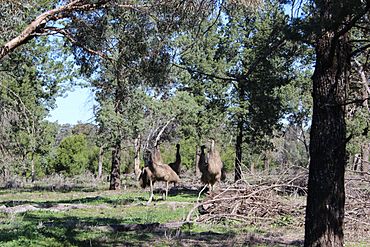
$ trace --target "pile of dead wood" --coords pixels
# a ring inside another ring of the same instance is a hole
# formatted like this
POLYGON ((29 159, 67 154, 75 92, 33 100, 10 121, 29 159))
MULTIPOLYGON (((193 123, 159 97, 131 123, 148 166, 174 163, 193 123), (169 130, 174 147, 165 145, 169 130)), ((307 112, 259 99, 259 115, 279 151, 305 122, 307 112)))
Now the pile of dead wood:
POLYGON ((358 238, 361 236, 369 236, 370 228, 370 174, 352 171, 347 171, 346 175, 345 184, 346 197, 345 206, 345 231, 348 235, 352 234, 354 238, 358 238))
MULTIPOLYGON (((284 190, 284 184, 264 185, 251 185, 243 182, 239 182, 224 189, 219 190, 211 194, 204 200, 195 207, 198 211, 197 222, 204 222, 208 221, 215 222, 226 219, 230 219, 244 222, 250 224, 272 224, 277 223, 285 217, 290 221, 291 217, 299 218, 303 217, 304 209, 303 201, 292 200, 288 197, 279 195, 279 191, 284 190)), ((190 220, 193 212, 190 212, 187 219, 190 220)))
MULTIPOLYGON (((283 176, 254 176, 254 181, 245 182, 246 180, 233 184, 211 193, 201 202, 197 203, 192 210, 188 213, 187 221, 215 223, 225 220, 233 220, 255 225, 278 225, 303 226, 306 200, 308 171, 302 170, 299 172, 287 173, 283 176)), ((345 232, 352 233, 359 233, 367 235, 370 228, 370 192, 369 181, 365 177, 358 174, 347 173, 345 182, 346 188, 345 221, 345 232)))

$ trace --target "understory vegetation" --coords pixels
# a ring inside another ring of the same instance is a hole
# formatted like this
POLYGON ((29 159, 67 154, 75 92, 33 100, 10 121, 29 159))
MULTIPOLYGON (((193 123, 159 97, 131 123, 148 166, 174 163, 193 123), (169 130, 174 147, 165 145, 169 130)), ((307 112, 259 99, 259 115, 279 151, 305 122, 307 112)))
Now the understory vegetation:
MULTIPOLYGON (((236 185, 232 183, 223 183, 222 188, 208 195, 203 194, 197 203, 198 192, 201 184, 188 174, 180 185, 171 189, 167 201, 162 200, 163 186, 157 185, 155 192, 155 198, 151 205, 146 204, 149 193, 139 188, 134 176, 123 177, 122 183, 126 187, 121 191, 106 190, 107 182, 97 182, 91 177, 84 180, 74 180, 73 184, 67 179, 51 179, 40 184, 24 183, 17 188, 0 190, 0 246, 237 246, 303 246, 303 232, 301 227, 303 223, 307 174, 307 170, 301 169, 277 175, 267 175, 260 173, 247 177, 236 185), (238 193, 245 198, 237 200, 238 193), (214 199, 220 200, 215 204, 211 204, 214 199)), ((366 218, 369 213, 369 207, 360 203, 366 203, 362 197, 368 197, 370 192, 366 186, 366 181, 358 183, 360 176, 353 173, 346 178, 348 186, 348 218, 346 222, 346 246, 366 246, 370 241, 366 233, 366 218)))

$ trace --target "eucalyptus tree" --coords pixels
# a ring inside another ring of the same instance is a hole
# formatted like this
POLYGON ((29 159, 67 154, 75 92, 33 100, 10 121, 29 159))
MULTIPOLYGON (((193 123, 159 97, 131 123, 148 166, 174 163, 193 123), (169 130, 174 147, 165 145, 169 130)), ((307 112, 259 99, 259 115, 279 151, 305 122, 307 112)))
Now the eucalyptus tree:
POLYGON ((217 82, 209 86, 215 88, 224 88, 215 90, 219 95, 221 91, 225 96, 224 106, 229 112, 228 116, 233 124, 236 133, 235 148, 236 152, 235 163, 235 180, 239 180, 241 176, 242 150, 242 143, 247 142, 256 148, 255 152, 261 150, 267 145, 266 136, 271 136, 275 127, 279 126, 279 121, 284 113, 278 89, 292 80, 294 73, 294 64, 298 48, 288 40, 284 31, 287 24, 287 18, 278 2, 265 2, 258 10, 238 6, 230 4, 220 7, 220 15, 216 16, 215 25, 208 27, 203 39, 204 43, 194 46, 192 53, 185 52, 181 57, 182 66, 186 68, 195 79, 205 83, 209 81, 217 82))
POLYGON ((38 35, 34 33, 30 36, 22 36, 22 46, 15 50, 9 46, 12 42, 6 42, 9 40, 16 41, 20 31, 28 26, 33 17, 53 4, 53 1, 23 0, 25 1, 2 1, 0 6, 1 14, 0 34, 1 56, 8 55, 0 63, 1 116, 2 140, 3 153, 19 159, 24 171, 30 171, 33 180, 37 169, 36 164, 45 166, 47 154, 50 150, 49 146, 53 143, 56 130, 54 125, 44 120, 48 113, 55 105, 55 97, 64 91, 61 82, 70 80, 74 69, 68 69, 70 64, 66 59, 65 51, 57 39, 52 41, 44 37, 32 39, 38 35))
MULTIPOLYGON (((296 27, 300 27, 299 31, 300 39, 312 45, 315 49, 315 70, 312 78, 313 84, 313 112, 310 136, 310 158, 307 205, 306 210, 305 235, 305 246, 343 246, 343 227, 345 194, 344 183, 344 177, 346 161, 346 146, 351 137, 347 135, 347 128, 345 119, 348 103, 348 90, 350 83, 351 61, 354 54, 351 46, 355 40, 351 40, 350 31, 357 26, 366 30, 369 24, 367 16, 370 9, 370 1, 338 1, 334 2, 325 0, 318 1, 308 1, 304 11, 295 21, 296 27)), ((370 46, 366 43, 356 50, 363 51, 370 46)))
POLYGON ((24 171, 30 171, 32 180, 35 180, 35 160, 41 155, 45 155, 46 145, 50 145, 53 141, 49 137, 50 133, 48 123, 45 119, 49 110, 53 107, 58 90, 61 77, 57 76, 48 76, 51 70, 63 73, 61 70, 63 68, 59 62, 50 62, 48 55, 50 49, 47 45, 43 48, 35 48, 28 52, 17 52, 12 54, 12 58, 1 64, 2 71, 0 73, 1 110, 2 146, 8 153, 20 158, 20 162, 24 165, 24 171), (38 55, 38 59, 34 58, 38 55))
POLYGON ((202 20, 211 10, 210 2, 192 3, 179 3, 163 1, 149 2, 145 5, 139 5, 130 11, 124 12, 121 6, 113 6, 113 8, 104 8, 90 15, 76 17, 84 21, 66 23, 65 28, 70 30, 76 42, 72 42, 71 46, 77 62, 81 67, 81 71, 92 79, 93 85, 97 91, 97 98, 100 105, 97 111, 99 124, 101 128, 101 136, 106 135, 105 139, 109 141, 112 152, 111 189, 120 189, 120 156, 123 140, 137 137, 141 132, 143 115, 145 111, 145 98, 149 95, 156 95, 158 87, 165 91, 165 84, 170 82, 168 78, 168 67, 172 53, 169 43, 173 31, 186 26, 190 26, 202 20), (100 55, 92 51, 103 51, 100 55), (82 48, 80 44, 85 44, 82 48))

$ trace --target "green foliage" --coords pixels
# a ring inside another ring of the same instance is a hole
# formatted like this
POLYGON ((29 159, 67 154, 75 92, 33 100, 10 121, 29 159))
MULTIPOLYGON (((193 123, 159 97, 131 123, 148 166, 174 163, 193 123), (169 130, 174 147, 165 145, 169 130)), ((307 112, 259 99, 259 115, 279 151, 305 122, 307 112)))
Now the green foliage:
POLYGON ((286 226, 294 224, 294 218, 290 215, 283 215, 273 223, 273 226, 278 227, 286 226))
POLYGON ((370 141, 370 132, 365 130, 369 128, 369 121, 370 115, 368 109, 364 108, 359 108, 353 115, 352 117, 347 120, 347 124, 348 132, 352 137, 348 144, 347 145, 347 149, 350 154, 353 155, 361 153, 361 146, 365 143, 369 143, 370 141))
POLYGON ((228 172, 233 172, 234 168, 235 153, 235 149, 234 146, 230 145, 225 145, 223 149, 220 150, 221 160, 223 161, 223 165, 227 173, 228 172))
MULTIPOLYGON (((195 160, 197 141, 196 139, 192 137, 188 137, 188 138, 181 139, 179 143, 181 147, 180 151, 181 157, 181 161, 182 169, 189 170, 194 170, 195 160)), ((175 144, 170 143, 166 142, 161 145, 161 154, 164 162, 167 164, 175 161, 176 148, 175 144)))
POLYGON ((175 71, 178 76, 178 82, 184 90, 191 92, 200 106, 195 127, 200 143, 212 137, 222 144, 221 154, 227 169, 231 171, 234 161, 234 148, 236 140, 235 136, 241 126, 243 133, 243 139, 241 145, 245 154, 243 163, 255 162, 256 166, 262 166, 260 154, 272 147, 272 138, 282 127, 283 120, 287 119, 306 128, 309 124, 309 116, 311 108, 310 87, 309 79, 312 74, 306 65, 310 63, 311 55, 310 50, 291 41, 286 29, 288 21, 282 8, 277 1, 265 2, 256 10, 230 4, 225 10, 221 9, 222 18, 212 19, 201 27, 208 32, 199 38, 196 32, 188 31, 176 38, 176 44, 179 50, 179 65, 175 71), (199 41, 194 43, 194 37, 199 41))
MULTIPOLYGON (((0 162, 4 172, 14 172, 28 176, 32 173, 40 176, 48 172, 48 160, 54 144, 56 127, 44 120, 49 110, 54 107, 56 95, 64 93, 62 82, 66 82, 72 78, 74 69, 67 70, 73 64, 65 58, 69 55, 59 43, 60 39, 49 39, 45 37, 40 37, 25 44, 0 62, 0 113, 1 117, 0 126, 0 146, 3 156, 0 162)), ((53 6, 52 1, 32 1, 8 2, 1 4, 0 40, 1 45, 17 35, 28 25, 33 18, 53 6)))
POLYGON ((70 176, 80 174, 87 170, 88 168, 93 169, 91 168, 97 167, 95 158, 99 148, 89 146, 87 141, 85 135, 81 134, 69 136, 63 139, 56 151, 56 156, 54 162, 54 171, 58 173, 62 172, 62 173, 70 176))

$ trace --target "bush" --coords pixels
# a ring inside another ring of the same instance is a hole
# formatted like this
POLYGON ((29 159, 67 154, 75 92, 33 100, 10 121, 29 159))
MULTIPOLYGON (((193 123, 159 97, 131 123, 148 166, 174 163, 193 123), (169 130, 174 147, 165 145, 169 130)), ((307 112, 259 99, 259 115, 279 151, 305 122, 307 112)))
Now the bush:
POLYGON ((62 173, 68 176, 71 176, 84 173, 88 168, 89 164, 93 162, 90 158, 93 157, 92 152, 96 151, 95 146, 91 148, 88 144, 85 135, 81 134, 69 136, 62 140, 58 148, 57 148, 55 160, 53 162, 54 166, 54 171, 57 173, 62 173))

